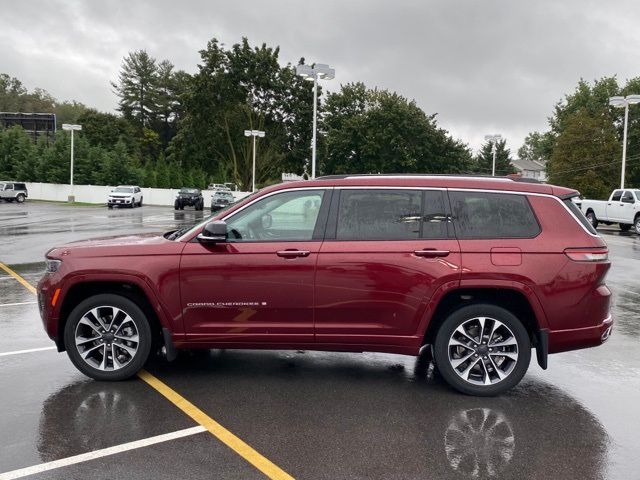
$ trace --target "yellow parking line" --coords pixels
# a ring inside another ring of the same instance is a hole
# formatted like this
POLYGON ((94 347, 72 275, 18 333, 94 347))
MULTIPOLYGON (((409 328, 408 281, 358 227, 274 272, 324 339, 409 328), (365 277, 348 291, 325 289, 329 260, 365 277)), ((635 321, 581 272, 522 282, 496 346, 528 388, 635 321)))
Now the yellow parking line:
POLYGON ((206 428, 209 432, 271 479, 286 480, 293 480, 293 477, 274 464, 243 441, 210 417, 205 413, 153 375, 142 369, 138 374, 139 377, 171 402, 200 425, 206 428))
POLYGON ((0 261, 0 268, 13 277, 26 288, 32 293, 35 294, 37 293, 36 288, 29 283, 22 277, 11 269, 2 263, 0 261))

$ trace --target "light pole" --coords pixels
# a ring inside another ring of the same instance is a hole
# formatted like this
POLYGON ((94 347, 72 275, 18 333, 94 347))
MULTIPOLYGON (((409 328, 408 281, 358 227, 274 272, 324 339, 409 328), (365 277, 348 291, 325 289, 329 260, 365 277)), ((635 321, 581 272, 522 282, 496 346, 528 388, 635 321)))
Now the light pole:
POLYGON ((256 137, 261 137, 261 138, 265 137, 265 132, 258 130, 245 130, 243 134, 247 137, 253 137, 253 156, 252 179, 252 192, 256 191, 255 185, 256 175, 256 137))
POLYGON ((492 145, 493 163, 492 161, 492 176, 495 176, 496 164, 497 145, 497 141, 501 140, 502 136, 499 134, 494 134, 492 135, 485 135, 484 139, 488 141, 493 144, 492 145))
POLYGON ((71 193, 69 201, 74 201, 73 194, 73 187, 74 183, 73 179, 74 173, 74 131, 78 130, 82 130, 82 126, 74 124, 63 124, 62 127, 63 130, 71 130, 71 147, 70 170, 70 179, 71 193))
POLYGON ((315 178, 316 170, 316 141, 317 119, 317 93, 318 79, 330 80, 335 78, 335 69, 329 67, 329 65, 323 64, 315 64, 313 67, 308 65, 296 65, 296 73, 306 80, 313 81, 313 90, 314 94, 313 107, 313 122, 312 145, 312 178, 315 178))
POLYGON ((620 188, 624 189, 625 178, 626 162, 627 131, 628 125, 628 113, 629 105, 640 103, 640 95, 635 95, 622 96, 614 96, 609 98, 609 105, 620 108, 624 107, 625 111, 624 116, 623 139, 622 163, 621 174, 621 184, 620 188))

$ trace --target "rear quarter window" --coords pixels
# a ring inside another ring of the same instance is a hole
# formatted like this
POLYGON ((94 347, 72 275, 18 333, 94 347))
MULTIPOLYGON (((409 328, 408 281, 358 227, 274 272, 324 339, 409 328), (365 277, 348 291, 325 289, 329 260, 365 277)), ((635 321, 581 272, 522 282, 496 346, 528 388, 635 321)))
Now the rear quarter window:
POLYGON ((537 236, 542 230, 525 195, 500 193, 452 191, 450 195, 454 224, 457 236, 462 239, 513 238, 532 238, 537 236))
POLYGON ((563 200, 564 203, 570 211, 582 225, 588 231, 593 234, 597 236, 597 232, 593 226, 586 218, 583 213, 577 205, 570 198, 563 200))

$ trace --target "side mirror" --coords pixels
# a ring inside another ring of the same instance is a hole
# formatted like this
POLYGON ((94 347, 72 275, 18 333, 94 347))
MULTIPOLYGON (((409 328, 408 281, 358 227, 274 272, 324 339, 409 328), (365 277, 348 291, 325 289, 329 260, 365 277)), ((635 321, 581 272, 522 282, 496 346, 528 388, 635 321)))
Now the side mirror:
POLYGON ((209 222, 205 225, 202 231, 197 237, 200 242, 207 243, 219 243, 227 241, 227 227, 226 222, 220 220, 209 222))

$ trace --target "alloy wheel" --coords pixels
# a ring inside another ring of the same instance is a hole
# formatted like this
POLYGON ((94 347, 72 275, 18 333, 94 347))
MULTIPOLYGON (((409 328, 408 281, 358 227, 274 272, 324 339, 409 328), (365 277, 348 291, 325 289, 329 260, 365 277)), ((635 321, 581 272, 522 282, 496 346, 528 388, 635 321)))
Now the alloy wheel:
POLYGON ((78 352, 85 363, 94 368, 103 371, 112 371, 121 369, 131 362, 137 353, 139 346, 139 329, 132 317, 121 309, 113 306, 99 306, 87 311, 80 319, 75 330, 75 345, 78 352))
POLYGON ((498 320, 488 317, 476 317, 465 321, 454 330, 449 339, 448 346, 448 360, 455 373, 466 382, 476 385, 493 385, 502 381, 511 374, 518 361, 518 342, 511 329, 498 320))

